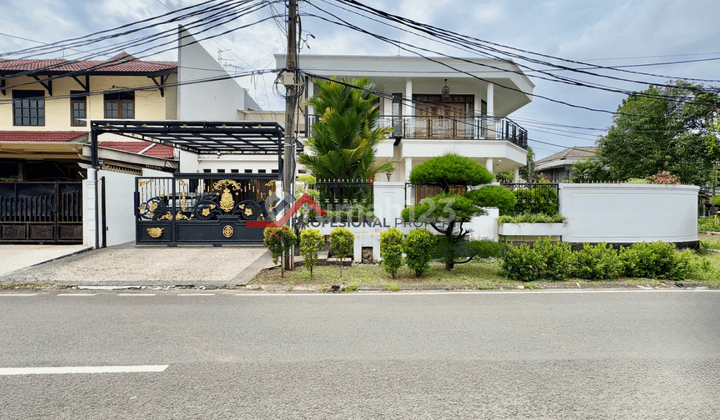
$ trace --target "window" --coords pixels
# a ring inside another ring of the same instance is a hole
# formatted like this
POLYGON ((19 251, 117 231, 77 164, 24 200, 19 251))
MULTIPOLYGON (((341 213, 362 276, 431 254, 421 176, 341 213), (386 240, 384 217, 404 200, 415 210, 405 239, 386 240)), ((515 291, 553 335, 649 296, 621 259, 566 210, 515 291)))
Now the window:
POLYGON ((71 107, 71 126, 86 126, 87 124, 85 120, 86 116, 86 97, 84 92, 78 91, 70 91, 71 97, 70 101, 71 107))
POLYGON ((203 173, 211 173, 211 169, 203 169, 203 173))
POLYGON ((45 126, 45 110, 44 91, 40 90, 13 90, 13 113, 15 126, 45 126))
POLYGON ((135 101, 134 92, 121 92, 117 93, 107 93, 104 95, 105 111, 105 118, 112 119, 134 119, 134 103, 135 101))
POLYGON ((266 173, 266 170, 265 169, 262 169, 258 170, 258 173, 266 173))
POLYGON ((249 174, 253 173, 252 172, 252 169, 246 169, 245 168, 244 173, 249 174))
POLYGON ((276 174, 278 173, 278 170, 277 169, 273 169, 272 171, 271 169, 271 173, 276 174))
POLYGON ((239 170, 237 169, 231 169, 231 173, 239 173, 239 170))
POLYGON ((217 169, 217 173, 225 173, 225 169, 217 169))

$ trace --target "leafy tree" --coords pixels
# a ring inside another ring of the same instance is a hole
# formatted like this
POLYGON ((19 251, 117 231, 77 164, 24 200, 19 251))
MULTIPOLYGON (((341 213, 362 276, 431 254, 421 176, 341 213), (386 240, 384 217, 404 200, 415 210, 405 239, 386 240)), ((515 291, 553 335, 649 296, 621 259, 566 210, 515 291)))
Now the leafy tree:
POLYGON ((521 178, 522 178, 527 182, 533 182, 537 181, 538 177, 536 173, 535 167, 535 157, 533 149, 530 147, 527 148, 527 164, 519 168, 519 173, 521 178))
POLYGON ((416 166, 412 171, 409 178, 410 182, 414 185, 440 185, 445 193, 449 190, 451 185, 473 185, 486 184, 492 182, 493 176, 485 167, 470 158, 461 156, 454 154, 448 154, 443 156, 432 158, 416 166))
POLYGON ((575 163, 571 168, 571 181, 574 183, 581 183, 586 182, 584 174, 588 174, 587 181, 590 182, 607 181, 612 179, 609 171, 599 159, 595 158, 585 158, 575 163))
POLYGON ((354 236, 351 231, 345 228, 337 227, 330 232, 330 247, 337 258, 340 258, 340 276, 342 279, 342 264, 345 257, 352 255, 354 242, 354 236))
POLYGON ((603 164, 609 167, 613 179, 644 178, 667 170, 678 177, 681 182, 704 186, 709 183, 714 162, 720 159, 720 148, 716 148, 717 140, 712 127, 720 101, 718 93, 702 86, 676 80, 670 87, 651 86, 641 93, 634 93, 622 101, 614 118, 614 123, 606 135, 599 140, 598 156, 603 164))
POLYGON ((402 266, 403 238, 403 232, 394 227, 380 234, 380 249, 384 270, 390 274, 394 279, 398 270, 402 266))
POLYGON ((306 146, 313 154, 299 154, 298 161, 311 171, 315 177, 325 179, 344 179, 372 181, 377 173, 393 171, 392 164, 386 163, 378 166, 374 164, 376 147, 391 130, 387 128, 374 128, 379 118, 378 96, 370 92, 372 86, 368 77, 358 81, 342 79, 342 83, 332 80, 316 82, 316 94, 306 102, 312 106, 321 117, 312 127, 311 134, 307 141, 306 146))
POLYGON ((303 257, 303 265, 309 269, 311 280, 313 276, 313 267, 318 263, 318 252, 324 247, 324 237, 318 230, 312 229, 304 229, 300 235, 300 242, 301 254, 303 257))
MULTIPOLYGON (((266 227, 263 232, 264 236, 264 244, 270 252, 274 263, 277 264, 279 259, 297 243, 297 237, 294 231, 287 225, 283 225, 280 227, 266 227)), ((284 265, 281 260, 281 277, 284 277, 284 265)))
POLYGON ((443 255, 446 269, 450 270, 457 264, 469 262, 473 258, 471 257, 463 261, 456 261, 456 254, 458 245, 467 235, 470 231, 462 227, 464 223, 470 221, 473 216, 485 214, 483 210, 471 200, 461 195, 444 192, 438 195, 426 198, 416 205, 404 209, 401 214, 404 221, 416 221, 427 222, 436 230, 441 233, 444 237, 438 244, 443 255))
POLYGON ((509 170, 501 172, 495 174, 495 178, 497 182, 504 183, 513 183, 514 181, 514 174, 513 170, 509 170))
POLYGON ((422 276, 429 268, 429 262, 432 256, 432 251, 435 244, 435 236, 426 229, 420 228, 411 231, 407 236, 403 245, 407 258, 406 258, 408 267, 415 272, 416 277, 422 276))

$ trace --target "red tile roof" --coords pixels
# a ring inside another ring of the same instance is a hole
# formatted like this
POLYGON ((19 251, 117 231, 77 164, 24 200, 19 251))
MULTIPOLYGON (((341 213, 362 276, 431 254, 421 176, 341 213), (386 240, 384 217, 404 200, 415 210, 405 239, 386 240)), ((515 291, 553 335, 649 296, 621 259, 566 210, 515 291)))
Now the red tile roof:
POLYGON ((8 60, 0 61, 0 71, 32 71, 44 69, 51 72, 67 72, 88 70, 93 72, 146 73, 153 73, 165 70, 177 68, 177 62, 161 62, 141 61, 131 55, 124 52, 105 61, 95 61, 91 60, 81 61, 71 61, 64 59, 32 60, 8 60))
POLYGON ((122 151, 138 154, 144 150, 142 155, 160 158, 174 158, 173 148, 168 146, 142 141, 128 141, 126 142, 114 141, 99 142, 99 147, 122 151))
POLYGON ((51 142, 55 143, 62 142, 67 142, 78 138, 82 136, 87 136, 88 132, 82 132, 72 131, 68 132, 42 131, 0 131, 0 142, 51 142))

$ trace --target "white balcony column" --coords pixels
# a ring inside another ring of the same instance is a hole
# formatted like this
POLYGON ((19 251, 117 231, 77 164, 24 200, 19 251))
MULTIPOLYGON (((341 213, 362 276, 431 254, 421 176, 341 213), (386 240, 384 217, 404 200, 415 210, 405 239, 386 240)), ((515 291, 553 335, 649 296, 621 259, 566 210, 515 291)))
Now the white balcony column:
POLYGON ((494 174, 494 158, 490 157, 491 158, 486 158, 486 167, 488 171, 492 174, 494 174))
POLYGON ((473 117, 472 124, 478 124, 473 128, 474 134, 473 138, 478 139, 482 139, 484 135, 482 128, 483 123, 481 119, 477 119, 474 117, 482 114, 482 98, 478 95, 474 95, 474 113, 473 117))
POLYGON ((486 101, 487 105, 488 125, 488 129, 486 138, 492 139, 496 139, 496 124, 494 120, 494 84, 489 83, 487 87, 487 92, 486 101))
POLYGON ((520 181, 520 173, 519 169, 520 169, 519 167, 514 169, 514 173, 513 182, 515 183, 519 183, 520 181))
MULTIPOLYGON (((307 94, 307 99, 311 98, 314 94, 314 78, 313 80, 310 76, 306 76, 308 77, 307 94)), ((314 113, 314 109, 312 106, 308 105, 308 115, 313 115, 314 113)))
MULTIPOLYGON (((412 157, 407 157, 404 159, 405 163, 405 182, 408 183, 410 182, 410 175, 412 171, 412 163, 413 165, 412 157)), ((408 185, 407 189, 406 200, 406 205, 411 206, 414 202, 414 188, 408 185)))
POLYGON ((403 104, 403 117, 411 117, 415 115, 412 102, 413 88, 413 84, 412 79, 406 79, 406 87, 405 96, 403 104))

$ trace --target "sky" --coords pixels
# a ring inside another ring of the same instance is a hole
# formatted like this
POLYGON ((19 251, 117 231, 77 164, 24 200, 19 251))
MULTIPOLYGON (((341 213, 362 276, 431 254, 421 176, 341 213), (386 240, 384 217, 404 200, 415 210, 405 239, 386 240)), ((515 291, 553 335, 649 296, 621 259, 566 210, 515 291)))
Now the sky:
MULTIPOLYGON (((644 91, 649 83, 664 83, 679 77, 705 80, 705 86, 720 86, 720 3, 715 0, 579 1, 561 0, 554 1, 400 0, 386 1, 370 0, 363 3, 386 12, 483 40, 546 55, 609 67, 632 66, 622 68, 663 76, 653 76, 592 70, 631 81, 584 76, 528 63, 533 69, 523 69, 536 86, 533 102, 509 116, 528 131, 531 145, 539 159, 572 146, 592 146, 612 123, 612 115, 626 94, 568 85, 538 79, 538 69, 548 69, 555 74, 574 77, 624 91, 644 91), (689 63, 662 64, 679 61, 694 61, 689 63), (563 105, 553 101, 565 102, 574 106, 563 105)), ((18 0, 1 0, 0 5, 0 54, 39 45, 82 36, 162 14, 202 2, 194 0, 32 0, 33 8, 18 0)), ((333 13, 368 31, 446 55, 479 58, 478 54, 425 40, 338 9, 334 0, 315 0, 300 3, 304 40, 302 54, 376 55, 415 55, 362 33, 323 21, 308 14, 323 14, 317 8, 333 13)), ((202 42, 203 46, 217 58, 219 48, 230 73, 272 69, 275 65, 273 55, 287 51, 282 18, 272 19, 202 42)), ((274 73, 237 79, 265 110, 284 109, 283 99, 273 89, 274 73)), ((272 10, 269 6, 211 30, 213 35, 270 17, 272 10)), ((142 58, 146 60, 177 60, 177 53, 173 50, 142 58)), ((67 58, 76 58, 87 53, 67 49, 67 58)), ((273 5, 276 11, 284 14, 285 4, 278 2, 273 5)), ((114 39, 102 44, 112 48, 120 40, 114 39)), ((126 49, 133 56, 144 47, 126 49)), ((176 28, 175 22, 158 29, 176 28)), ((61 57, 64 53, 58 51, 51 58, 61 57)))

